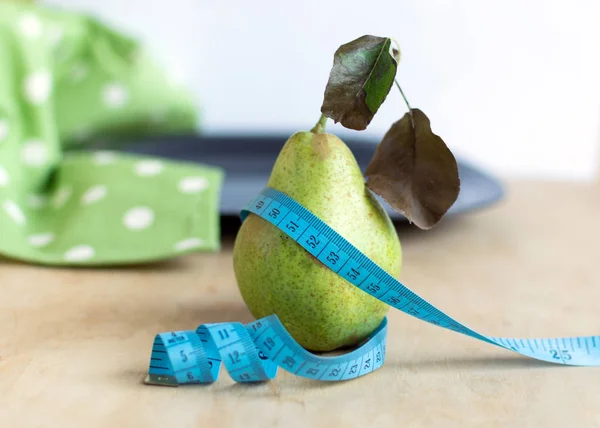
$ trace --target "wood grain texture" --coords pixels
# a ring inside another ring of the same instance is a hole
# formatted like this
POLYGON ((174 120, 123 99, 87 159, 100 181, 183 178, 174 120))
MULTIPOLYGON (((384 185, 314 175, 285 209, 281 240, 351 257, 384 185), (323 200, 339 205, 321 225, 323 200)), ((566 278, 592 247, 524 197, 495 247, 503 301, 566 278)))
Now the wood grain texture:
MULTIPOLYGON (((281 371, 271 384, 248 386, 234 384, 223 370, 217 383, 211 386, 161 387, 143 385, 154 334, 164 331, 195 328, 199 323, 252 319, 240 297, 232 274, 231 236, 225 239, 222 253, 194 255, 157 265, 116 269, 57 269, 25 265, 0 258, 0 427, 18 427, 291 427, 389 427, 589 427, 600 426, 600 368, 571 368, 537 362, 416 320, 397 311, 390 311, 387 361, 382 369, 363 378, 342 383, 326 384, 298 378, 281 371)), ((419 294, 469 326, 489 335, 544 337, 548 336, 600 334, 600 268, 600 188, 573 184, 521 182, 509 184, 506 201, 488 210, 443 221, 429 232, 412 227, 399 227, 405 258, 401 280, 419 294)))

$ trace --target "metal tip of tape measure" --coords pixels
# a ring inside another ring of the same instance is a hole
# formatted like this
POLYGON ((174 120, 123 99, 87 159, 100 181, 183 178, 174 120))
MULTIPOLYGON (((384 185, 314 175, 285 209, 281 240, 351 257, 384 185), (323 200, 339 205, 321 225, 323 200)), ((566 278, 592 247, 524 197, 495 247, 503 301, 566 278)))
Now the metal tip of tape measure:
POLYGON ((148 385, 168 386, 175 387, 179 386, 179 385, 174 377, 166 375, 162 375, 148 374, 143 382, 148 385))

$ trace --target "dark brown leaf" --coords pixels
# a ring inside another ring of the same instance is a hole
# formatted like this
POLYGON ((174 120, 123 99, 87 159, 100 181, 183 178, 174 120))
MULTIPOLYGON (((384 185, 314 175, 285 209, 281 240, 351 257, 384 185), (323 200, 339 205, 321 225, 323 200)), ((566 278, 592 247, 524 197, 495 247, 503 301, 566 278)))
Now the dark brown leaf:
POLYGON ((457 163, 453 155, 442 139, 432 132, 429 119, 420 109, 413 109, 414 129, 409 113, 393 124, 377 147, 376 152, 366 170, 367 185, 372 191, 380 196, 396 211, 402 214, 421 229, 430 229, 438 223, 458 197, 460 186, 457 163))
POLYGON ((363 130, 367 127, 390 91, 397 71, 397 62, 395 58, 399 58, 399 51, 391 48, 391 39, 373 36, 365 35, 338 48, 334 55, 334 62, 325 91, 323 103, 321 109, 322 114, 350 129, 363 130))

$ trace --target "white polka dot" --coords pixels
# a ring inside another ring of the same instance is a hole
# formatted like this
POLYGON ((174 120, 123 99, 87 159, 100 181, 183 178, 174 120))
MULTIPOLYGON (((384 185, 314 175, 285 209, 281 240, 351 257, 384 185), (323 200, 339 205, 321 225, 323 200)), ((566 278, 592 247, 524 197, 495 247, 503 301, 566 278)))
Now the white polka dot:
POLYGON ((128 229, 135 230, 139 230, 147 228, 153 223, 154 219, 154 213, 150 208, 146 207, 135 207, 126 212, 123 220, 124 224, 128 229))
POLYGON ((27 13, 20 18, 19 23, 19 27, 22 34, 29 38, 37 38, 41 35, 43 30, 42 23, 39 18, 35 15, 31 13, 27 13))
POLYGON ((102 185, 98 185, 90 188, 84 193, 81 199, 81 203, 85 205, 89 205, 94 203, 102 199, 106 196, 107 192, 106 186, 102 185))
POLYGON ((88 75, 89 71, 89 66, 84 63, 80 62, 73 65, 70 70, 70 77, 73 82, 78 82, 82 80, 88 75))
POLYGON ((85 245, 80 245, 71 248, 66 252, 64 256, 65 260, 70 261, 78 262, 79 261, 85 261, 91 259, 95 254, 95 250, 91 246, 85 245))
POLYGON ((135 171, 137 175, 142 176, 153 176, 161 173, 164 167, 163 163, 159 161, 155 160, 144 160, 136 163, 135 166, 135 171))
POLYGON ((94 159, 96 164, 102 165, 106 165, 114 163, 116 156, 113 152, 103 151, 99 151, 94 154, 94 159))
POLYGON ((28 238, 29 244, 34 247, 42 247, 46 246, 52 242, 54 241, 55 237, 53 233, 40 233, 42 234, 30 235, 28 238))
POLYGON ((22 225, 26 223, 26 219, 20 207, 14 202, 10 200, 4 201, 3 207, 4 211, 8 214, 8 216, 12 218, 15 223, 22 225))
POLYGON ((195 176, 191 177, 187 177, 183 179, 179 182, 179 190, 184 193, 196 193, 200 192, 208 187, 208 181, 206 178, 199 176, 195 176))
POLYGON ((31 194, 27 196, 26 202, 29 207, 33 209, 38 209, 42 208, 46 206, 48 202, 48 200, 47 196, 43 195, 33 194, 31 194))
POLYGON ((110 108, 121 108, 127 103, 129 96, 128 90, 120 83, 110 83, 105 86, 103 90, 103 101, 106 106, 110 108))
POLYGON ((9 126, 8 121, 4 119, 0 119, 0 144, 8 137, 9 133, 9 126))
POLYGON ((25 93, 27 100, 34 104, 38 105, 44 103, 49 98, 52 87, 52 75, 46 70, 33 73, 25 79, 25 93))
POLYGON ((195 248, 201 247, 204 243, 203 239, 197 238, 189 238, 178 242, 174 245, 174 249, 177 251, 184 251, 195 248))
POLYGON ((8 186, 10 182, 10 178, 7 171, 6 171, 2 165, 0 165, 0 187, 4 187, 8 186))
POLYGON ((47 162, 48 158, 48 152, 47 147, 42 141, 38 140, 27 140, 23 145, 21 149, 21 157, 23 162, 27 165, 33 167, 38 167, 42 166, 47 162))
POLYGON ((54 208, 57 209, 61 208, 67 203, 70 198, 72 194, 72 186, 67 185, 58 190, 54 198, 53 203, 54 208))

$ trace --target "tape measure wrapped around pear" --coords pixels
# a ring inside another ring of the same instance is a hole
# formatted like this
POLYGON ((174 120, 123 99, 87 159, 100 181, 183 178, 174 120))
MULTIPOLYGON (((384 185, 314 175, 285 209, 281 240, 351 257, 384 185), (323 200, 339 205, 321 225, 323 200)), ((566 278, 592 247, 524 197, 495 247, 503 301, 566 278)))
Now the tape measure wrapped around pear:
MULTIPOLYGON (((432 132, 427 117, 419 110, 412 109, 385 134, 364 176, 352 152, 339 137, 325 132, 326 119, 330 118, 347 128, 359 131, 367 127, 385 99, 394 83, 399 59, 399 50, 394 47, 391 39, 366 35, 341 46, 335 54, 321 109, 321 118, 312 130, 293 133, 282 148, 273 167, 267 186, 287 194, 327 224, 392 276, 398 277, 402 267, 402 248, 395 226, 374 194, 379 195, 421 229, 433 227, 442 217, 458 196, 459 182, 456 161, 442 140, 432 132)), ((328 351, 357 345, 380 325, 389 308, 387 304, 361 290, 327 267, 276 227, 256 215, 250 215, 243 223, 236 238, 234 248, 234 270, 241 295, 253 316, 259 319, 275 313, 295 340, 308 351, 328 351)), ((307 244, 317 247, 321 244, 316 236, 306 236, 307 244)))

